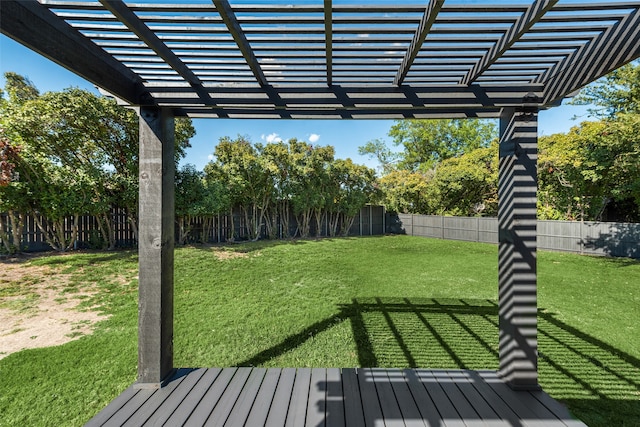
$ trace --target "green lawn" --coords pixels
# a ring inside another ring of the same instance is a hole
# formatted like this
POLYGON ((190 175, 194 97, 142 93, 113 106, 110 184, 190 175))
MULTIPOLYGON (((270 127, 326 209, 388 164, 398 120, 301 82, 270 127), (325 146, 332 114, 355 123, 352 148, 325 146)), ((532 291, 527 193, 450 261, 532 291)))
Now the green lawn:
MULTIPOLYGON (((435 240, 405 236, 378 237, 285 242, 262 242, 219 247, 180 248, 176 251, 175 282, 175 365, 183 367, 199 367, 247 365, 294 367, 345 367, 362 366, 497 369, 497 247, 493 245, 435 240)), ((540 383, 548 393, 567 404, 575 415, 591 426, 640 426, 640 263, 630 260, 586 257, 542 251, 539 255, 539 317, 540 383)), ((121 272, 135 270, 138 257, 132 251, 41 257, 29 263, 50 266, 71 275, 72 286, 79 290, 91 282, 102 290, 87 306, 99 302, 111 317, 97 325, 94 334, 59 347, 21 351, 0 361, 0 425, 82 425, 136 379, 136 280, 128 283, 113 279, 121 272)))

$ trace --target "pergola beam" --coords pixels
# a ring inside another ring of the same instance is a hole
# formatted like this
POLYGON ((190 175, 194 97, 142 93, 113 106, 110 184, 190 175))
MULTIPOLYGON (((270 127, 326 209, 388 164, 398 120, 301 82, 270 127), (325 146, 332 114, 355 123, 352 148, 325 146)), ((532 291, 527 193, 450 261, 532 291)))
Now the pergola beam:
POLYGON ((625 16, 600 35, 589 44, 578 50, 543 76, 545 80, 549 82, 544 103, 554 103, 561 99, 566 92, 580 88, 608 73, 608 72, 640 57, 640 45, 638 41, 640 37, 640 9, 634 9, 631 13, 625 16), (619 52, 616 58, 611 57, 610 52, 619 52), (626 37, 621 36, 626 33, 626 37))
POLYGON ((1 32, 65 68, 75 73, 119 98, 134 105, 153 104, 153 100, 148 95, 141 78, 101 49, 35 0, 13 2, 2 1, 0 5, 0 28, 1 32))
POLYGON ((401 65, 393 82, 395 86, 401 85, 415 59, 419 53, 421 48, 435 21, 438 14, 444 3, 444 0, 430 0, 423 14, 418 28, 404 57, 401 65))
POLYGON ((556 4, 558 0, 536 0, 508 31, 503 36, 481 59, 467 75, 462 79, 462 83, 467 85, 471 84, 481 75, 507 51, 512 46, 521 39, 524 34, 543 17, 545 13, 549 10, 556 4))

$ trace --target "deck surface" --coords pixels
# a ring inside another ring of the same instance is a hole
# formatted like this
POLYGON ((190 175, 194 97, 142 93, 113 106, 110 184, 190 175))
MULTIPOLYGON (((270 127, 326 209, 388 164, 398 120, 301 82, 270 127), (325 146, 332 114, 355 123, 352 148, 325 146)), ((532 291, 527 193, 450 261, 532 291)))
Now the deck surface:
POLYGON ((582 422, 572 419, 565 408, 542 391, 529 392, 512 390, 491 371, 406 369, 327 368, 211 368, 207 369, 179 369, 165 387, 155 390, 128 388, 102 411, 88 422, 87 426, 324 426, 330 427, 413 426, 471 427, 476 426, 527 426, 531 427, 586 426, 582 422))

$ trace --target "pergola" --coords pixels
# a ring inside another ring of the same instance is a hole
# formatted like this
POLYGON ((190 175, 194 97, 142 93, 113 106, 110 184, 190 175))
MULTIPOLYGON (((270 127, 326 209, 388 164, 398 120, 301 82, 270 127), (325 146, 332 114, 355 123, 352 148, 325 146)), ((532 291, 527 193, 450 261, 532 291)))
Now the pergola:
POLYGON ((537 389, 536 200, 537 111, 554 106, 585 85, 640 56, 640 3, 636 0, 498 0, 476 1, 450 0, 361 1, 357 0, 272 0, 138 0, 134 3, 117 0, 29 0, 0 2, 1 32, 104 89, 123 103, 137 107, 140 115, 139 350, 138 387, 158 387, 173 370, 173 292, 174 206, 173 117, 301 119, 500 118, 499 207, 499 376, 514 389, 537 389))

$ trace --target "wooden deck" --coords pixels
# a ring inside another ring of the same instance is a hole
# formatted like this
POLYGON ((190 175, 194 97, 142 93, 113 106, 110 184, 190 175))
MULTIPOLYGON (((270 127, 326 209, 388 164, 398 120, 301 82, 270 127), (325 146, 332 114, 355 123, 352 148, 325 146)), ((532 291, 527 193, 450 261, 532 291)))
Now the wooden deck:
POLYGON ((179 369, 165 387, 155 390, 129 388, 85 425, 90 426, 312 426, 342 427, 375 426, 529 426, 533 427, 586 426, 582 422, 572 419, 565 408, 542 391, 528 392, 511 390, 492 371, 402 369, 272 368, 212 368, 208 369, 179 369))

